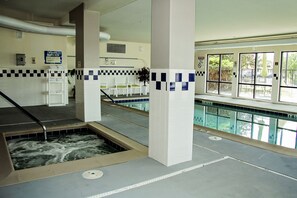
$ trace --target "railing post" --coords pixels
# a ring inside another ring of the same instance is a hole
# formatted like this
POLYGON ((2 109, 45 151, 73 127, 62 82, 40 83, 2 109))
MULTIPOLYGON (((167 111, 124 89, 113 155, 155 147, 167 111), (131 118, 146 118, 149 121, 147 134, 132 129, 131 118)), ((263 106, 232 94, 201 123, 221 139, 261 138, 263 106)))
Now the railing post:
POLYGON ((29 112, 22 107, 6 95, 1 91, 0 90, 0 95, 4 98, 9 102, 12 104, 23 113, 34 121, 39 125, 41 126, 43 130, 45 142, 47 139, 46 128, 44 124, 40 123, 42 122, 34 116, 29 112))

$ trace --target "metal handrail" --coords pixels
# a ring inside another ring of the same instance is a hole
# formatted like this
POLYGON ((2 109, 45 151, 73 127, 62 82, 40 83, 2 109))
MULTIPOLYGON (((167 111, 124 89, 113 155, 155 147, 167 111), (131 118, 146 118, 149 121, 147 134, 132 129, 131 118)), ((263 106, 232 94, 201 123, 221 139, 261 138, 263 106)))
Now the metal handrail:
POLYGON ((99 90, 107 97, 114 103, 116 102, 105 92, 101 89, 99 90))
POLYGON ((46 129, 45 125, 38 119, 29 112, 22 107, 6 95, 1 91, 0 90, 0 95, 16 107, 23 113, 34 121, 41 126, 44 134, 44 137, 45 141, 47 140, 47 136, 46 129))

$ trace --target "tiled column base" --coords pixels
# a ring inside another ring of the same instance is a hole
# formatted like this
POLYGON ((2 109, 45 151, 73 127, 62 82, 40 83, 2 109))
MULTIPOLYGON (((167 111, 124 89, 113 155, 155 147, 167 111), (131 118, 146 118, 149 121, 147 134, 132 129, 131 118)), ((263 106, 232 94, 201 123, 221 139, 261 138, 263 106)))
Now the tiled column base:
POLYGON ((76 117, 84 122, 99 121, 101 120, 101 113, 100 90, 100 82, 99 80, 100 70, 96 68, 86 68, 82 69, 77 69, 76 74, 76 88, 75 86, 76 94, 76 117))
POLYGON ((151 72, 150 91, 149 138, 149 156, 167 166, 169 166, 183 162, 188 161, 192 159, 192 150, 193 128, 194 104, 195 76, 195 70, 159 69, 152 69, 151 72))

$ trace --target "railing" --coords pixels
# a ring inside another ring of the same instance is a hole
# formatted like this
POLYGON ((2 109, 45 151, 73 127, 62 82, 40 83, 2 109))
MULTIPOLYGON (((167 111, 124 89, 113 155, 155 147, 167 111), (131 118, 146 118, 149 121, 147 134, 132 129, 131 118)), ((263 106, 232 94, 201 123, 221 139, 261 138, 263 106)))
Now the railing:
POLYGON ((14 101, 6 95, 1 91, 0 90, 0 95, 4 98, 9 102, 19 109, 19 110, 34 121, 39 125, 41 126, 44 134, 44 137, 45 141, 47 140, 47 136, 46 129, 45 125, 41 123, 41 121, 34 116, 22 107, 19 105, 14 101))
POLYGON ((101 92, 114 103, 116 102, 105 92, 101 89, 100 90, 101 92))

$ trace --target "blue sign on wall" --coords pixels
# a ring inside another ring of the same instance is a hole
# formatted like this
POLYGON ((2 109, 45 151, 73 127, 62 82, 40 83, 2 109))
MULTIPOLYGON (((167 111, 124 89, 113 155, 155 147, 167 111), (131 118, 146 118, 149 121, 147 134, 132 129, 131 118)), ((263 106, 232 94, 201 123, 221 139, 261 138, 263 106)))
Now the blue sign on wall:
POLYGON ((44 51, 44 56, 45 64, 62 64, 62 51, 44 51))

